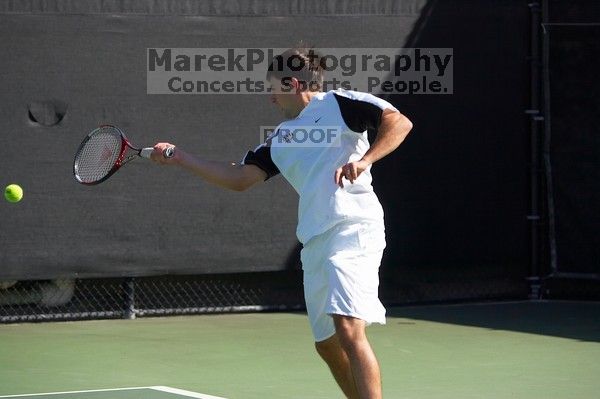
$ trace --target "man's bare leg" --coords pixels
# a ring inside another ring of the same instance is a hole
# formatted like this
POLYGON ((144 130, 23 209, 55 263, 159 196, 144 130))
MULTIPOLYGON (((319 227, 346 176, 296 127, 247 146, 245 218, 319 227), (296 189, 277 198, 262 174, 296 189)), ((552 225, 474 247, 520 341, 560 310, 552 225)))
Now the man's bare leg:
POLYGON ((358 398, 363 399, 381 399, 382 395, 380 369, 378 362, 366 336, 366 325, 365 321, 352 317, 337 315, 333 315, 336 332, 336 336, 343 351, 346 355, 350 365, 351 373, 354 379, 356 388, 358 392, 358 398))
POLYGON ((329 367, 336 381, 348 399, 360 399, 352 373, 348 356, 344 351, 341 346, 337 336, 334 334, 333 336, 323 341, 317 342, 315 344, 317 351, 329 367))

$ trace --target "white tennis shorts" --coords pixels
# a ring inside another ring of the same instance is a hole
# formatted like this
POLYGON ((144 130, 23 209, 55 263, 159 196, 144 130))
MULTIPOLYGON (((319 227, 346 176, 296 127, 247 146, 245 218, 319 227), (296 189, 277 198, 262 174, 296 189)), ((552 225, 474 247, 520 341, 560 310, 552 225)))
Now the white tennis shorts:
POLYGON ((385 309, 378 297, 379 269, 385 244, 385 232, 382 224, 368 223, 342 223, 308 241, 300 252, 304 277, 304 292, 308 315, 315 341, 320 342, 332 336, 335 332, 332 314, 344 315, 362 319, 369 324, 374 323, 385 324, 385 309))

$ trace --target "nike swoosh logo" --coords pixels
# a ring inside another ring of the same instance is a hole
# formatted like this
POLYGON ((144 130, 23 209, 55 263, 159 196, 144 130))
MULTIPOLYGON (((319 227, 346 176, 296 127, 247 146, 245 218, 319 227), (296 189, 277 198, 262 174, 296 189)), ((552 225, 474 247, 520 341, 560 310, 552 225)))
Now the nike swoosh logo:
POLYGON ((320 117, 314 121, 314 123, 318 123, 318 122, 322 117, 323 116, 320 117))

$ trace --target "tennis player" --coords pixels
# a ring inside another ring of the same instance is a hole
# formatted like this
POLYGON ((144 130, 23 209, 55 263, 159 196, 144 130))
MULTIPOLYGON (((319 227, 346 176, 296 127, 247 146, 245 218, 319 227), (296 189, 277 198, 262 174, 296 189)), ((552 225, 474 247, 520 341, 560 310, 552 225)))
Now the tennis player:
POLYGON ((388 102, 367 93, 341 90, 322 92, 323 69, 312 62, 307 48, 293 48, 274 58, 267 75, 271 88, 271 101, 282 110, 286 118, 262 144, 247 153, 239 163, 204 160, 193 156, 177 147, 173 158, 162 157, 163 150, 171 143, 157 143, 151 158, 158 163, 177 165, 216 185, 237 191, 243 191, 280 173, 299 194, 297 237, 304 246, 301 252, 306 306, 318 353, 328 365, 337 383, 348 398, 374 399, 382 397, 380 368, 366 335, 366 326, 372 323, 385 324, 385 309, 378 298, 379 268, 385 244, 384 213, 371 184, 371 165, 397 148, 412 128, 412 123, 388 102), (321 127, 329 132, 328 139, 307 143, 306 132, 321 127), (370 128, 378 132, 371 146, 366 135, 370 128), (302 69, 298 69, 298 60, 304 60, 302 69), (293 58, 297 63, 288 63, 293 58))

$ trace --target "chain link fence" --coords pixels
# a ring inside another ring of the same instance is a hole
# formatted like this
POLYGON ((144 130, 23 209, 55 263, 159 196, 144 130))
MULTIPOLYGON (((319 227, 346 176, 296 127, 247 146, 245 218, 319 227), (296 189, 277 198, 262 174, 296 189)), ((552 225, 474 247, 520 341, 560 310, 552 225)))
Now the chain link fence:
MULTIPOLYGON (((237 312, 276 311, 300 311, 305 310, 302 281, 302 271, 294 269, 286 271, 224 274, 88 279, 64 279, 29 281, 0 281, 0 323, 122 318, 237 312)), ((416 267, 383 267, 380 272, 380 297, 386 306, 425 303, 471 301, 529 299, 530 284, 519 265, 484 265, 473 267, 447 265, 443 268, 431 266, 416 267)), ((577 279, 543 279, 540 288, 540 299, 561 299, 600 300, 600 281, 577 279)))
POLYGON ((147 316, 175 315, 232 312, 279 310, 299 310, 304 308, 301 284, 298 284, 299 273, 280 273, 271 272, 241 274, 97 279, 64 279, 33 281, 5 281, 0 283, 0 323, 33 321, 120 318, 131 318, 147 316))
MULTIPOLYGON (((301 269, 291 271, 209 275, 145 277, 101 279, 64 279, 33 281, 6 281, 0 283, 0 323, 18 322, 124 318, 234 312, 267 311, 304 311, 304 305, 301 269)), ((501 299, 527 299, 528 287, 526 280, 518 276, 499 275, 494 277, 482 272, 477 275, 465 272, 461 274, 437 273, 431 270, 422 270, 418 273, 390 269, 382 271, 380 292, 382 300, 387 306, 414 303, 501 299)))

